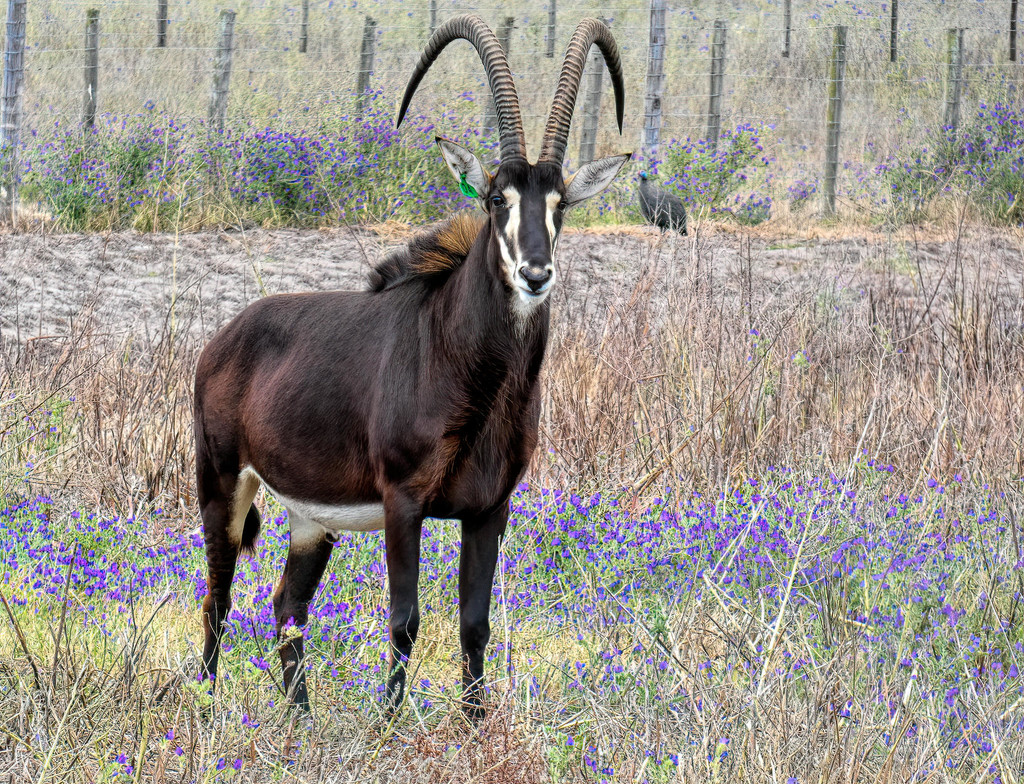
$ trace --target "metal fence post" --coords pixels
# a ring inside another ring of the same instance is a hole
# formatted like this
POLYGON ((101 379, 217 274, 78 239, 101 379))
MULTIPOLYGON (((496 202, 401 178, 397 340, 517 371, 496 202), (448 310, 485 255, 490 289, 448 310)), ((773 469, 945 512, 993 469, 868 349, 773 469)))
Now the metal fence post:
POLYGON ((376 34, 376 22, 371 16, 366 16, 364 22, 359 69, 356 88, 357 96, 357 104, 359 111, 363 110, 366 104, 366 95, 370 88, 370 81, 373 70, 376 34))
POLYGON ((24 78, 24 50, 26 27, 26 10, 27 0, 9 0, 6 31, 2 101, 0 101, 0 151, 3 165, 2 178, 5 191, 0 202, 0 221, 14 225, 18 179, 16 175, 21 121, 20 108, 21 90, 24 78))
POLYGON ((308 42, 309 3, 309 0, 302 0, 301 9, 300 35, 299 38, 299 53, 307 54, 308 42))
POLYGON ((166 47, 167 41, 168 17, 168 0, 160 0, 157 4, 157 17, 156 21, 157 33, 157 47, 162 48, 166 47))
POLYGON ((1010 9, 1009 34, 1009 59, 1012 63, 1017 61, 1017 36, 1018 14, 1018 0, 1011 0, 1010 9))
POLYGON ((792 10, 792 0, 784 0, 783 4, 784 24, 784 38, 782 54, 782 58, 789 58, 791 49, 792 10))
POLYGON ((712 48, 712 55, 710 79, 710 93, 706 139, 710 153, 714 155, 717 151, 717 145, 721 127, 721 109, 724 79, 724 70, 726 50, 726 24, 724 20, 716 20, 714 24, 712 48))
POLYGON ((890 63, 896 63, 898 58, 898 0, 890 0, 891 7, 890 24, 890 63))
POLYGON ((843 87, 846 59, 846 27, 841 25, 835 28, 833 53, 831 60, 829 82, 828 88, 826 158, 824 182, 824 212, 826 216, 833 216, 837 210, 835 206, 841 122, 843 103, 843 87))
POLYGON ((220 30, 219 43, 215 62, 213 83, 209 111, 209 126, 211 132, 222 133, 225 127, 233 51, 233 31, 236 13, 232 10, 222 10, 220 17, 220 30))
POLYGON ((651 0, 650 13, 649 53, 647 71, 644 115, 643 148, 645 158, 649 160, 655 158, 659 142, 662 119, 662 99, 664 91, 664 58, 666 38, 665 19, 665 0, 651 0))
POLYGON ((87 9, 86 15, 87 19, 85 41, 84 100, 83 117, 83 125, 85 130, 89 130, 94 126, 97 107, 99 61, 99 9, 87 9))

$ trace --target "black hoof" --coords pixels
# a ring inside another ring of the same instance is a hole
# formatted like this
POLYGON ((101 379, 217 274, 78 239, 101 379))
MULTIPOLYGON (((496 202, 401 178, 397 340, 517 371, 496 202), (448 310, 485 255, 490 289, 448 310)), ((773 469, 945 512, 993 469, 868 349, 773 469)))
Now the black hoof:
POLYGON ((396 714, 404 701, 405 691, 405 681, 404 676, 399 678, 394 677, 388 681, 385 694, 384 705, 384 709, 385 717, 390 721, 396 714))
POLYGON ((486 716, 486 708, 478 701, 466 699, 462 703, 462 710, 465 717, 471 722, 475 724, 483 720, 486 716))
POLYGON ((174 676, 160 685, 154 688, 152 703, 156 705, 162 704, 168 695, 179 687, 181 681, 178 676, 174 676))

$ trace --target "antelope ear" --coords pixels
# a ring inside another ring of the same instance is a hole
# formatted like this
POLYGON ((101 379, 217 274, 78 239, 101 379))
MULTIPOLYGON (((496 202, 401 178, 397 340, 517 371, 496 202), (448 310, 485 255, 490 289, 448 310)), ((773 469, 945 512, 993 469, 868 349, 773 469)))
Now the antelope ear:
POLYGON ((437 137, 436 141, 440 149, 444 160, 447 166, 460 185, 460 190, 464 195, 482 200, 486 198, 492 177, 486 170, 477 157, 465 147, 442 137, 437 137))
POLYGON ((566 201, 571 206, 584 201, 601 192, 610 185, 625 164, 631 158, 631 153, 627 153, 597 160, 586 164, 570 177, 566 184, 566 201))

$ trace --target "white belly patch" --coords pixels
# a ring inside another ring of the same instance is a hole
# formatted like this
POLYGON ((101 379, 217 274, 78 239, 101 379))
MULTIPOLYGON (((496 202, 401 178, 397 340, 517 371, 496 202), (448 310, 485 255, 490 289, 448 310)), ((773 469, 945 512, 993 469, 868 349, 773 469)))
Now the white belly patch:
POLYGON ((308 542, 321 541, 324 535, 336 535, 342 531, 357 532, 369 532, 383 530, 385 521, 384 508, 382 503, 325 504, 319 502, 296 499, 284 495, 275 490, 250 467, 246 467, 243 471, 252 473, 259 479, 267 490, 288 512, 289 524, 292 544, 300 546, 308 542))

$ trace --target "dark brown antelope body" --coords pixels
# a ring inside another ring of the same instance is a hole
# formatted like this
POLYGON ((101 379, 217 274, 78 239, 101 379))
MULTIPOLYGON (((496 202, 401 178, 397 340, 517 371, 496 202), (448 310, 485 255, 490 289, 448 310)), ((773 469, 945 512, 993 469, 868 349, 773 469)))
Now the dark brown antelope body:
MULTIPOLYGON (((554 282, 553 255, 565 208, 604 189, 629 156, 596 161, 565 182, 559 157, 527 163, 514 88, 493 34, 475 17, 459 17, 438 28, 410 84, 402 114, 422 74, 444 46, 460 37, 473 41, 487 67, 503 133, 503 162, 491 176, 467 150, 439 139, 448 168, 477 191, 488 217, 481 222, 462 215, 429 231, 377 266, 368 291, 274 295, 251 305, 216 335, 203 352, 197 368, 195 405, 198 493, 203 518, 209 573, 204 612, 206 672, 215 678, 221 627, 230 607, 230 587, 239 550, 253 547, 261 523, 253 501, 260 482, 287 508, 291 535, 285 572, 273 599, 279 634, 290 621, 301 627, 340 530, 384 530, 390 596, 391 671, 388 681, 389 706, 402 700, 406 663, 419 626, 417 590, 421 528, 425 516, 461 520, 460 625, 467 710, 479 715, 490 598, 499 542, 508 521, 508 498, 535 450, 540 410, 539 376, 548 337, 550 289, 554 282)), ((301 705, 308 702, 302 667, 302 635, 289 635, 280 646, 286 691, 301 705)), ((569 47, 586 51, 597 34, 603 51, 615 44, 588 20, 569 47)), ((616 85, 623 80, 617 57, 608 61, 616 85)))

